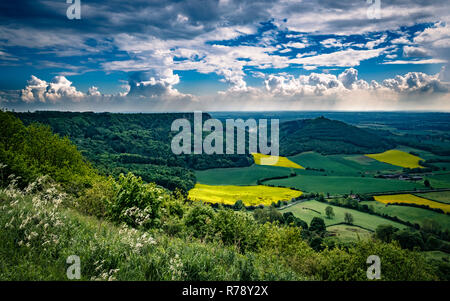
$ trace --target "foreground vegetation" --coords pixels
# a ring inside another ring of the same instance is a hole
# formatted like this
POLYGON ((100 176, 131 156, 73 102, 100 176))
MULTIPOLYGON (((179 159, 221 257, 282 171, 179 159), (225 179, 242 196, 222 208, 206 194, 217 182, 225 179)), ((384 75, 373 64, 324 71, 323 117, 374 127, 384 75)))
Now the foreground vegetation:
MULTIPOLYGON (((302 239, 301 228, 290 226, 280 226, 270 223, 258 224, 249 214, 225 209, 214 210, 206 205, 181 205, 185 211, 177 222, 167 218, 172 210, 161 210, 160 220, 155 224, 153 218, 130 213, 128 207, 115 219, 113 214, 104 221, 83 214, 71 207, 73 200, 50 181, 41 178, 21 191, 11 184, 0 192, 1 208, 0 226, 5 230, 1 232, 0 257, 0 280, 64 280, 67 267, 65 261, 68 256, 75 254, 81 258, 81 274, 83 280, 303 280, 307 279, 326 280, 365 280, 365 261, 369 255, 378 253, 383 263, 383 280, 427 280, 438 279, 436 268, 428 264, 422 255, 416 252, 401 249, 397 243, 384 243, 374 240, 357 242, 349 248, 327 248, 319 252, 315 251, 302 239)), ((171 199, 154 191, 154 195, 147 200, 153 207, 155 201, 163 197, 161 206, 167 209, 171 199)), ((120 194, 130 190, 129 183, 121 183, 120 192, 114 197, 115 201, 105 206, 114 208, 119 204, 120 194)), ((125 182, 131 181, 134 185, 140 181, 130 175, 125 182)), ((147 184, 138 184, 139 189, 147 190, 147 184)), ((128 199, 135 206, 136 201, 128 199)))

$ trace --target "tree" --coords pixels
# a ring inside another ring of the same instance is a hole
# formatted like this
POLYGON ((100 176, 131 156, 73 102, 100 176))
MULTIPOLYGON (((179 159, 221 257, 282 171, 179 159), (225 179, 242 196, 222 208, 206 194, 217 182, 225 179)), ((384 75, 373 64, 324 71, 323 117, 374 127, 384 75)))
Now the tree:
POLYGON ((327 206, 325 210, 325 212, 328 218, 330 219, 334 217, 335 216, 334 212, 333 207, 329 206, 327 206))
POLYGON ((316 251, 320 251, 323 249, 322 245, 323 241, 322 237, 315 235, 314 238, 313 236, 309 242, 309 243, 312 249, 314 249, 316 251))
POLYGON ((424 247, 424 243, 422 238, 419 232, 418 231, 414 231, 407 229, 409 230, 403 230, 397 231, 394 235, 393 239, 398 241, 401 247, 405 249, 413 250, 415 247, 419 247, 422 250, 424 247))
POLYGON ((376 228, 375 235, 376 237, 382 241, 387 243, 391 242, 392 239, 395 232, 399 230, 391 225, 380 225, 376 228))
POLYGON ((350 224, 350 225, 353 224, 354 220, 353 215, 347 212, 346 211, 344 218, 345 223, 350 224))
POLYGON ((431 185, 428 179, 427 178, 424 182, 425 187, 430 187, 431 185))
POLYGON ((322 232, 326 230, 326 228, 325 223, 323 219, 318 217, 314 217, 311 222, 310 225, 309 230, 311 231, 322 232))
POLYGON ((283 216, 276 208, 271 206, 272 207, 259 208, 255 210, 254 209, 253 215, 256 221, 257 221, 262 224, 266 223, 267 222, 277 222, 283 223, 284 221, 283 216))
POLYGON ((286 212, 284 213, 283 214, 283 219, 285 224, 288 225, 292 225, 296 227, 300 227, 304 230, 308 230, 308 226, 306 222, 297 217, 296 218, 292 212, 286 212))
POLYGON ((245 207, 245 206, 242 200, 237 200, 233 206, 234 211, 235 210, 238 210, 239 211, 244 209, 245 207))

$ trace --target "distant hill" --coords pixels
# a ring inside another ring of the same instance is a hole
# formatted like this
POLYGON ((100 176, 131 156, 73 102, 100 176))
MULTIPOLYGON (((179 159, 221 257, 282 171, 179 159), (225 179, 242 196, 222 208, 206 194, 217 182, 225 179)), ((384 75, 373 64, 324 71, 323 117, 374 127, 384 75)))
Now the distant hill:
POLYGON ((280 124, 280 154, 286 156, 293 155, 307 151, 315 151, 324 154, 339 154, 346 153, 350 154, 359 153, 370 153, 381 152, 391 148, 395 147, 395 143, 381 136, 378 136, 375 131, 370 131, 353 126, 340 121, 332 120, 323 117, 319 117, 314 119, 308 119, 289 121, 280 124))

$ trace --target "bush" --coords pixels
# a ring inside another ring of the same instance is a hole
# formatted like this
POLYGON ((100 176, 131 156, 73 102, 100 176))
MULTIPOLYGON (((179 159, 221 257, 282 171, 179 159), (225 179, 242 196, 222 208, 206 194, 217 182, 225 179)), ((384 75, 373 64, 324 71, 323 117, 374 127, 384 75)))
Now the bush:
POLYGON ((396 232, 399 230, 391 225, 378 225, 375 232, 375 236, 382 241, 387 243, 391 242, 394 236, 395 232, 396 232))
POLYGON ((309 228, 310 231, 322 232, 326 231, 326 228, 325 223, 323 219, 318 217, 314 217, 311 221, 309 228))
POLYGON ((209 234, 211 234, 211 226, 214 218, 215 212, 210 206, 202 204, 196 204, 189 210, 185 218, 184 222, 189 231, 194 237, 201 238, 205 238, 209 234))
POLYGON ((408 229, 406 230, 402 230, 398 231, 394 234, 393 239, 399 242, 399 243, 402 248, 412 250, 416 248, 423 249, 424 249, 424 243, 422 238, 419 232, 408 229))
POLYGON ((353 246, 348 248, 341 248, 327 249, 322 252, 320 258, 321 262, 318 270, 318 274, 322 280, 337 281, 367 281, 366 270, 369 265, 366 262, 368 257, 375 254, 380 257, 381 263, 381 280, 390 281, 413 281, 438 280, 432 268, 426 261, 421 253, 402 249, 397 242, 388 244, 377 241, 360 241, 353 246))
POLYGON ((108 203, 108 210, 111 217, 114 221, 120 222, 124 222, 131 226, 136 227, 142 226, 146 228, 158 227, 161 223, 161 206, 164 200, 171 198, 167 191, 153 183, 146 184, 139 178, 130 173, 126 175, 121 174, 118 180, 113 183, 114 198, 108 203))
POLYGON ((213 220, 212 227, 215 235, 219 237, 225 245, 234 245, 242 252, 249 250, 256 251, 258 243, 258 235, 257 230, 258 226, 249 214, 242 212, 234 212, 233 210, 223 208, 218 210, 213 220))
POLYGON ((92 187, 85 190, 82 194, 78 199, 75 205, 77 209, 86 214, 95 216, 99 218, 106 218, 108 213, 108 205, 114 200, 114 196, 113 185, 114 181, 112 178, 106 179, 99 177, 95 182, 94 180, 92 187))

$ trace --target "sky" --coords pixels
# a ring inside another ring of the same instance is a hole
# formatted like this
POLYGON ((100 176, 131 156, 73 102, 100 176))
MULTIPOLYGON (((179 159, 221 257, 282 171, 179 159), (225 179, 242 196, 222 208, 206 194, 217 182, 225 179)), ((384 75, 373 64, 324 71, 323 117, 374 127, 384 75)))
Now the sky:
POLYGON ((282 0, 278 1, 252 0, 125 1, 67 0, 0 1, 0 108, 18 111, 48 110, 114 112, 229 111, 319 110, 330 111, 450 111, 450 1, 420 0, 316 0, 282 0), (78 2, 80 7, 78 20, 76 15, 78 2))

